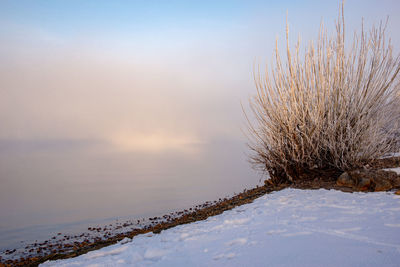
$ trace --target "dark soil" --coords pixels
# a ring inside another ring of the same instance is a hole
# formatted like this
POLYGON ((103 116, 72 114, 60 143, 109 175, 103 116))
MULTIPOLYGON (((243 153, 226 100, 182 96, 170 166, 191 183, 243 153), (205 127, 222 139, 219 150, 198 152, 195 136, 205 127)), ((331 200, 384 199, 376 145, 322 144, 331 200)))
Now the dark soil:
MULTIPOLYGON (((207 219, 208 217, 220 214, 225 211, 241 205, 246 204, 263 195, 274 191, 278 191, 288 187, 302 189, 331 189, 340 190, 344 192, 352 192, 357 191, 351 188, 337 185, 335 180, 340 176, 340 172, 330 170, 326 171, 319 170, 313 173, 309 179, 304 179, 291 184, 287 183, 277 185, 271 182, 271 180, 266 180, 265 185, 261 186, 245 191, 230 198, 221 199, 218 201, 208 202, 190 209, 175 213, 176 217, 170 214, 160 217, 148 218, 152 223, 144 227, 130 230, 124 233, 119 233, 114 235, 106 228, 88 228, 88 231, 106 232, 102 237, 98 237, 93 240, 85 239, 79 242, 74 242, 68 243, 69 237, 66 236, 61 240, 55 243, 49 240, 39 244, 33 244, 29 251, 31 256, 5 261, 0 258, 0 267, 7 266, 35 266, 48 260, 64 259, 73 257, 114 244, 126 237, 131 238, 137 235, 151 232, 157 233, 175 226, 179 225, 207 219)), ((376 169, 398 167, 400 166, 400 157, 395 157, 376 160, 369 168, 376 169)), ((9 250, 8 253, 12 254, 16 251, 9 250)), ((82 234, 81 237, 85 238, 87 234, 82 234)), ((122 226, 129 226, 129 224, 125 224, 122 226)))

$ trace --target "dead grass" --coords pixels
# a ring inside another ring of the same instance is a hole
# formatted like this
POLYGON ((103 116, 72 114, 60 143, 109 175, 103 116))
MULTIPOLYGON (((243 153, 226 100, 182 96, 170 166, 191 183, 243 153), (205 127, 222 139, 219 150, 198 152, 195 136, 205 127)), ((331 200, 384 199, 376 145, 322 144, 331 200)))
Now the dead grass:
POLYGON ((251 160, 254 165, 270 173, 273 181, 278 183, 306 179, 312 172, 324 170, 338 172, 361 167, 391 151, 399 150, 400 88, 399 74, 400 68, 400 57, 392 55, 392 44, 385 37, 386 24, 382 23, 366 32, 363 25, 359 33, 354 33, 352 45, 345 47, 345 24, 342 5, 336 25, 336 34, 330 37, 321 22, 318 40, 309 42, 305 50, 304 56, 300 57, 300 40, 294 49, 289 48, 289 30, 287 25, 286 32, 286 62, 282 60, 276 44, 274 65, 261 76, 260 71, 255 73, 255 82, 258 93, 250 99, 250 107, 253 118, 247 116, 249 124, 249 145, 253 152, 251 160))

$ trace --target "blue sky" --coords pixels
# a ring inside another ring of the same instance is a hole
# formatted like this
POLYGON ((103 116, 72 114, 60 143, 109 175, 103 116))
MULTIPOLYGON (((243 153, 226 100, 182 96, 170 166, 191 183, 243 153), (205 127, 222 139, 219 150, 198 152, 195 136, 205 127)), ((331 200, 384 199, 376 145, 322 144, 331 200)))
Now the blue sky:
POLYGON ((171 27, 182 27, 184 28, 193 27, 197 28, 203 24, 215 21, 224 23, 242 18, 250 7, 245 5, 241 2, 232 1, 228 3, 215 1, 123 1, 8 1, 3 4, 1 17, 6 21, 19 23, 43 28, 49 31, 68 36, 83 32, 93 32, 98 34, 110 32, 114 34, 122 34, 128 37, 138 32, 171 27))

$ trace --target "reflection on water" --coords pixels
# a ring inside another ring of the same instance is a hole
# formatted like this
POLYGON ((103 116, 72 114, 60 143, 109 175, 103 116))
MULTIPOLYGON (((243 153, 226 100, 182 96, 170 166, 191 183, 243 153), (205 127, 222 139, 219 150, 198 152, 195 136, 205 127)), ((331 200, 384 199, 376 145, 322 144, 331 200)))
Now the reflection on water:
POLYGON ((214 200, 254 186, 259 183, 260 175, 250 168, 246 155, 246 147, 243 140, 221 140, 204 143, 185 143, 186 149, 172 149, 148 153, 142 151, 118 150, 102 142, 89 140, 15 141, 6 140, 0 141, 0 210, 1 214, 0 225, 0 249, 9 246, 11 240, 18 240, 44 238, 51 225, 68 228, 84 229, 89 223, 100 222, 106 218, 141 217, 159 215, 173 210, 186 208, 208 200, 214 200))

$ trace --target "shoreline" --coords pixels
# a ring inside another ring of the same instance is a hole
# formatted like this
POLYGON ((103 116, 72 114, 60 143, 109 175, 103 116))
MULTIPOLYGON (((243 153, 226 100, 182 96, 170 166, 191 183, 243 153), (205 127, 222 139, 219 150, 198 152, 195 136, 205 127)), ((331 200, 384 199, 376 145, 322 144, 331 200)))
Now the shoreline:
MULTIPOLYGON (((16 259, 3 261, 0 257, 0 267, 5 266, 37 266, 45 261, 72 258, 116 243, 126 238, 132 238, 137 235, 152 232, 156 234, 162 231, 179 225, 186 224, 207 219, 209 217, 220 214, 235 207, 253 202, 257 198, 269 193, 282 190, 289 187, 300 189, 333 189, 345 192, 354 192, 359 191, 348 187, 336 185, 336 181, 325 179, 314 179, 314 180, 293 184, 288 184, 274 185, 270 183, 265 183, 265 185, 246 190, 229 198, 220 199, 213 202, 208 201, 201 205, 196 206, 192 208, 158 217, 149 218, 149 224, 141 228, 134 228, 127 232, 111 234, 108 228, 97 228, 89 227, 87 230, 99 233, 108 233, 104 238, 96 237, 92 241, 87 238, 88 231, 75 237, 84 237, 83 241, 70 243, 68 236, 64 236, 63 241, 52 243, 50 239, 30 248, 30 254, 26 257, 21 257, 16 259)), ((400 167, 400 157, 394 157, 376 160, 372 168, 376 169, 400 167)), ((133 224, 126 222, 120 226, 128 227, 133 224)))
MULTIPOLYGON (((5 266, 36 266, 48 260, 65 259, 73 257, 114 244, 125 238, 131 238, 137 235, 151 232, 158 233, 162 231, 178 225, 185 224, 205 219, 211 216, 216 215, 240 205, 252 202, 255 199, 269 192, 277 191, 277 188, 272 189, 265 186, 257 186, 257 187, 247 190, 228 198, 221 199, 217 201, 208 201, 200 205, 194 207, 158 217, 149 218, 149 223, 143 227, 120 233, 115 234, 103 239, 99 237, 95 238, 93 242, 90 242, 86 239, 80 242, 76 241, 72 243, 62 241, 55 244, 51 243, 51 239, 40 243, 36 243, 29 247, 32 253, 27 257, 20 257, 12 260, 0 261, 0 267, 5 266), (37 255, 44 252, 49 249, 54 249, 48 255, 37 255)), ((94 227, 89 227, 88 231, 77 236, 87 237, 88 232, 107 233, 110 228, 94 227)), ((131 223, 125 222, 120 225, 124 227, 129 227, 131 223)), ((278 190, 286 188, 286 186, 281 186, 278 190)), ((64 238, 71 239, 69 236, 63 236, 64 238)))

